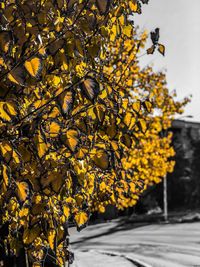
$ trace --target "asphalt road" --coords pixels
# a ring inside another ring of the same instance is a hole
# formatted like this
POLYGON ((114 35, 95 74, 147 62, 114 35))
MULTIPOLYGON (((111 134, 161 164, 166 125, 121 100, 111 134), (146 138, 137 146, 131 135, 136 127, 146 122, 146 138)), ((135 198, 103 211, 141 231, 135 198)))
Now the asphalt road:
POLYGON ((78 258, 78 261, 84 263, 80 266, 91 267, 120 266, 122 267, 137 266, 126 259, 132 259, 138 262, 142 262, 147 264, 147 266, 160 267, 200 266, 200 222, 192 223, 168 224, 138 225, 131 223, 128 224, 122 221, 116 221, 112 222, 90 226, 78 234, 72 228, 70 241, 71 239, 72 248, 75 252, 78 258), (107 266, 104 262, 108 262, 108 258, 104 258, 110 254, 108 253, 117 253, 118 257, 115 255, 107 266), (118 261, 123 259, 123 263, 118 261))

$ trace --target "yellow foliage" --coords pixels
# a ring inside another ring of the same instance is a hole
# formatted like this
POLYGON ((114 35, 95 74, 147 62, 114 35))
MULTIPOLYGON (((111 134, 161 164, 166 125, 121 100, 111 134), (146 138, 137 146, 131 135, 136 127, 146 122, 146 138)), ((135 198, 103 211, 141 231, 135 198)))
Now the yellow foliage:
MULTIPOLYGON (((36 266, 45 259, 45 251, 50 249, 59 266, 63 266, 68 254, 65 250, 68 222, 73 220, 79 230, 87 224, 91 211, 104 212, 107 205, 111 204, 120 209, 135 205, 141 193, 154 183, 158 183, 167 172, 173 171, 174 163, 170 158, 175 155, 171 143, 172 135, 167 133, 174 115, 181 112, 188 101, 176 102, 167 89, 165 75, 154 71, 149 67, 140 69, 138 54, 146 44, 147 32, 139 34, 129 18, 134 12, 141 13, 141 0, 126 1, 122 0, 103 0, 89 1, 75 0, 63 1, 41 0, 39 7, 37 1, 9 1, 3 0, 0 5, 2 14, 0 39, 0 155, 2 162, 0 170, 1 181, 0 186, 0 225, 9 223, 8 234, 2 242, 7 241, 15 254, 23 246, 27 252, 31 265, 36 266)), ((166 50, 163 45, 156 43, 147 51, 147 55, 153 53, 156 47, 163 56, 166 50)))

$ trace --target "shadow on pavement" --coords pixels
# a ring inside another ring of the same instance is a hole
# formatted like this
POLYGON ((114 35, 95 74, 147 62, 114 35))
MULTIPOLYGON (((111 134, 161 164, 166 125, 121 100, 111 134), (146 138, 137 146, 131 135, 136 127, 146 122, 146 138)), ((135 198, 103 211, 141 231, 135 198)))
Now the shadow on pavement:
MULTIPOLYGON (((73 241, 72 240, 71 245, 82 243, 88 240, 94 239, 102 236, 109 235, 113 234, 120 231, 127 231, 131 229, 134 229, 147 226, 152 224, 156 225, 160 225, 161 223, 165 223, 163 219, 163 215, 162 214, 159 214, 155 215, 151 215, 149 216, 145 215, 139 216, 123 217, 119 219, 112 221, 102 223, 94 224, 91 225, 95 226, 100 227, 106 223, 108 223, 108 226, 106 230, 102 229, 101 229, 100 233, 83 237, 82 237, 77 241, 73 241), (111 225, 113 221, 113 226, 109 227, 109 223, 111 223, 111 225)), ((189 222, 193 222, 200 221, 200 213, 182 214, 181 214, 176 213, 169 216, 169 221, 166 223, 172 223, 172 224, 189 222)))
MULTIPOLYGON (((114 226, 110 228, 105 230, 106 231, 100 230, 102 231, 98 234, 88 236, 80 238, 78 241, 71 242, 71 245, 76 245, 74 244, 82 243, 88 240, 94 239, 99 237, 104 236, 110 235, 117 232, 122 231, 127 231, 131 229, 135 229, 141 227, 143 227, 148 225, 150 224, 146 222, 140 223, 130 223, 126 221, 122 220, 118 221, 114 226)), ((97 227, 102 225, 100 225, 98 223, 97 227)))

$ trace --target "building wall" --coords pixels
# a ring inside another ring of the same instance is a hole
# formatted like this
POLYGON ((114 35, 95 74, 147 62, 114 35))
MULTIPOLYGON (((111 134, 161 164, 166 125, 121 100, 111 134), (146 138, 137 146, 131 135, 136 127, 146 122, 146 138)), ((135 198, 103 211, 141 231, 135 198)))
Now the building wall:
MULTIPOLYGON (((175 210, 184 210, 188 209, 193 210, 200 208, 200 123, 196 123, 183 121, 179 120, 175 120, 172 125, 171 131, 173 132, 173 145, 176 152, 174 159, 176 163, 174 171, 172 174, 168 174, 167 179, 168 209, 172 211, 175 210)), ((143 209, 146 213, 150 209, 152 209, 151 203, 157 203, 158 206, 162 208, 163 206, 163 183, 161 183, 148 190, 139 202, 136 207, 136 211, 139 212, 143 209)))

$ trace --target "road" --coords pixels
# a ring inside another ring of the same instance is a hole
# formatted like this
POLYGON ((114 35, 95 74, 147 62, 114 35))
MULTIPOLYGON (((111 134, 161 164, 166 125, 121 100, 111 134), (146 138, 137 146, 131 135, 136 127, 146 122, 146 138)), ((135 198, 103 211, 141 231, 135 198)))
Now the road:
POLYGON ((83 267, 106 267, 119 266, 123 267, 136 266, 142 266, 140 265, 135 265, 129 261, 124 260, 130 259, 136 260, 136 262, 143 262, 147 264, 147 266, 160 267, 176 267, 185 266, 189 267, 196 266, 200 266, 200 222, 193 223, 165 224, 139 225, 118 220, 116 221, 90 226, 79 233, 77 233, 72 229, 70 240, 71 240, 72 248, 76 253, 78 261, 83 263, 83 267), (112 257, 113 264, 104 264, 109 260, 105 258, 111 253, 117 254, 119 256, 112 257), (118 261, 124 259, 123 263, 118 261))

